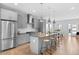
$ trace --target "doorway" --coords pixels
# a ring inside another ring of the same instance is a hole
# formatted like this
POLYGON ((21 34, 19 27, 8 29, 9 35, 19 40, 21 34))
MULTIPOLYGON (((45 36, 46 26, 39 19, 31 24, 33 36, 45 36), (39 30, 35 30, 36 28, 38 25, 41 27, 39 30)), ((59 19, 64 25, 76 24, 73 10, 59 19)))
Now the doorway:
POLYGON ((76 24, 68 24, 68 35, 71 36, 76 36, 77 28, 78 30, 78 25, 76 24))

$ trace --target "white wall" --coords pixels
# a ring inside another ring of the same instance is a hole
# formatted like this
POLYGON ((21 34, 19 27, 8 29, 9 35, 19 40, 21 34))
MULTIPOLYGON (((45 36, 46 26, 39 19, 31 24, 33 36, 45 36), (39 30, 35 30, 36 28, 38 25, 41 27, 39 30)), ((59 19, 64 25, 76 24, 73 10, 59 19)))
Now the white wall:
MULTIPOLYGON (((62 33, 64 33, 64 35, 68 35, 69 30, 68 29, 68 24, 75 25, 76 23, 77 27, 77 31, 79 31, 79 19, 68 19, 64 20, 56 21, 55 28, 56 29, 58 29, 60 24, 61 26, 62 24, 62 33)), ((52 28, 52 32, 53 31, 53 23, 52 20, 50 24, 52 25, 52 26, 49 26, 52 28)), ((46 32, 48 32, 48 30, 49 30, 47 26, 46 27, 46 32)))
POLYGON ((68 24, 73 24, 71 25, 76 24, 77 26, 77 31, 79 31, 79 19, 69 19, 69 20, 57 21, 56 23, 56 27, 57 29, 59 24, 60 24, 64 27, 62 27, 62 32, 65 34, 63 35, 68 35, 68 31, 69 33, 68 28, 68 24))

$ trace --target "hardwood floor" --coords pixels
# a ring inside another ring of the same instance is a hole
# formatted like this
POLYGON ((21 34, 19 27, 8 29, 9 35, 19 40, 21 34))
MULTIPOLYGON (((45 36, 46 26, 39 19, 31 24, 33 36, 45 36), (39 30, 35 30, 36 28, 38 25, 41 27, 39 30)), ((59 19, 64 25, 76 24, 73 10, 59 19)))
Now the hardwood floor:
POLYGON ((76 37, 72 37, 68 36, 69 37, 63 37, 61 41, 61 39, 57 40, 59 41, 56 47, 56 50, 51 48, 44 51, 46 52, 42 53, 45 55, 79 55, 79 37, 77 40, 76 37), (49 53, 48 54, 48 52, 49 52, 49 53))
POLYGON ((0 55, 35 55, 35 54, 31 52, 29 43, 25 43, 27 44, 24 44, 20 46, 19 46, 16 48, 11 49, 1 52, 0 51, 0 55))
POLYGON ((68 36, 70 37, 66 37, 61 41, 60 41, 58 46, 57 47, 57 51, 56 49, 55 53, 52 54, 57 55, 79 55, 79 39, 74 38, 76 37, 72 37, 68 36))
MULTIPOLYGON (((52 53, 52 55, 79 55, 79 39, 77 39, 74 37, 66 37, 61 40, 59 42, 56 48, 58 49, 51 51, 52 53)), ((30 48, 30 44, 28 44, 30 43, 19 46, 16 48, 8 50, 1 52, 0 51, 0 55, 35 55, 35 54, 31 52, 30 48)), ((49 55, 49 54, 48 53, 48 55, 49 55)))

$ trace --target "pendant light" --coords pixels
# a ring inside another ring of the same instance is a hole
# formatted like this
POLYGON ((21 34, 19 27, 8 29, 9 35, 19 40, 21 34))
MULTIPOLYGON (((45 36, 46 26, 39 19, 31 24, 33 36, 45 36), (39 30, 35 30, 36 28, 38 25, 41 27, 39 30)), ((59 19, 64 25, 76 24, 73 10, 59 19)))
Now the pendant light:
POLYGON ((53 11, 54 20, 53 21, 53 33, 55 30, 55 26, 56 22, 55 17, 55 11, 53 11))
POLYGON ((42 6, 43 8, 43 3, 40 3, 41 7, 41 12, 40 22, 43 22, 43 17, 42 16, 43 12, 42 11, 43 11, 42 6))
MULTIPOLYGON (((50 15, 50 7, 48 5, 47 7, 49 11, 49 15, 48 22, 48 28, 49 30, 48 33, 50 37, 50 32, 51 34, 50 29, 51 22, 50 15)), ((49 39, 50 39, 50 38, 49 37, 49 39)))
POLYGON ((49 25, 51 22, 50 18, 49 16, 48 23, 49 25))
POLYGON ((53 11, 54 18, 53 23, 54 25, 56 23, 55 18, 55 11, 53 11))

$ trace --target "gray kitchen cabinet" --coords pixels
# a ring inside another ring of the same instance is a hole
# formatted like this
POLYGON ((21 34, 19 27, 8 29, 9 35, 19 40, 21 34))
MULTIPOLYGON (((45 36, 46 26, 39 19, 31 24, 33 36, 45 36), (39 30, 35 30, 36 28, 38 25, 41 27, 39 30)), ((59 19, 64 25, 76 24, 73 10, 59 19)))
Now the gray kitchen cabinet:
POLYGON ((30 39, 30 48, 32 52, 36 54, 40 54, 40 46, 41 42, 40 42, 38 37, 31 36, 30 39))
POLYGON ((17 34, 16 45, 17 46, 18 46, 22 44, 30 42, 29 35, 25 33, 22 34, 18 35, 17 34))

